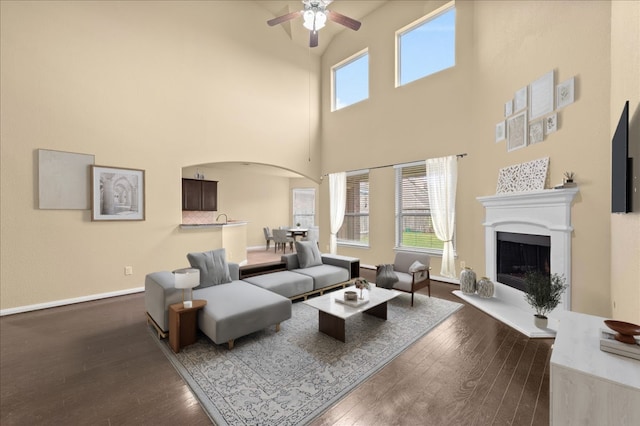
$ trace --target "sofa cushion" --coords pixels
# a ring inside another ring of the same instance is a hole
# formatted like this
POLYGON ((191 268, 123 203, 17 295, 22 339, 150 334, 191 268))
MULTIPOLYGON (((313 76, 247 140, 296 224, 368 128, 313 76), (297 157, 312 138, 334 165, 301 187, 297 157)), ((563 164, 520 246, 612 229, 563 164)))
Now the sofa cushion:
POLYGON ((245 278, 242 280, 259 287, 271 291, 285 297, 294 297, 314 290, 314 280, 309 276, 289 271, 279 271, 245 278))
POLYGON ((331 265, 327 265, 323 264, 323 265, 299 269, 295 269, 293 272, 309 276, 313 278, 314 286, 314 290, 322 289, 322 288, 347 281, 350 279, 350 271, 344 268, 331 265))
POLYGON ((296 241, 295 245, 299 264, 300 268, 305 268, 322 265, 322 258, 317 245, 314 241, 296 241))
POLYGON ((231 340, 285 321, 291 317, 291 301, 275 293, 242 281, 233 281, 233 282, 205 288, 201 288, 194 291, 194 298, 208 301, 204 308, 198 311, 198 326, 211 340, 218 344, 226 343, 231 340))
POLYGON ((390 288, 407 292, 411 292, 412 288, 412 283, 413 279, 412 275, 407 273, 401 272, 394 272, 397 278, 395 282, 391 284, 390 288))
POLYGON ((206 252, 198 252, 186 254, 191 266, 200 270, 200 285, 194 288, 198 289, 231 282, 231 278, 228 265, 226 261, 226 252, 224 248, 219 249, 206 252))

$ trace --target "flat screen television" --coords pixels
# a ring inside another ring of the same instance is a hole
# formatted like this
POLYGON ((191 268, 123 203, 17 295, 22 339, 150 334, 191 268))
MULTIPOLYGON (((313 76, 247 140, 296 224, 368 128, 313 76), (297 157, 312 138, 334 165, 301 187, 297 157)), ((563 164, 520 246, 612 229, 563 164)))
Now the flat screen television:
POLYGON ((627 213, 631 211, 631 186, 630 177, 632 170, 631 160, 628 155, 629 131, 629 101, 626 101, 624 108, 612 140, 612 176, 611 183, 612 187, 611 194, 611 213, 627 213))

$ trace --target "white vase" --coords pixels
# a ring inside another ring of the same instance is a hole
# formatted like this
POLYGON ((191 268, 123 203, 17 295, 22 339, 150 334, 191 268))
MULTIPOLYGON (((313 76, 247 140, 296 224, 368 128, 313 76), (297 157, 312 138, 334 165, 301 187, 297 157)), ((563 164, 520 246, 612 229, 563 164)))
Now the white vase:
POLYGON ((462 293, 467 294, 474 294, 476 291, 476 274, 470 267, 465 267, 460 274, 460 289, 462 293))
POLYGON ((547 328, 548 322, 548 321, 547 317, 538 315, 539 314, 535 314, 534 317, 534 325, 538 328, 544 329, 547 328))

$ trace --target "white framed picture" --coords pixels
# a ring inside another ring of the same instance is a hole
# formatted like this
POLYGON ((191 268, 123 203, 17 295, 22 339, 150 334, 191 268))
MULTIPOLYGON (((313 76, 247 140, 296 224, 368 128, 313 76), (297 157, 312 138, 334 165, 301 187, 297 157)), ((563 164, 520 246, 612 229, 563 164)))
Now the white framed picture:
POLYGON ((507 151, 512 151, 527 146, 527 116, 526 109, 507 120, 507 151))
POLYGON ((557 109, 560 109, 574 102, 574 77, 573 77, 557 85, 556 91, 557 103, 557 109))
POLYGON ((552 114, 552 115, 545 117, 544 122, 544 126, 545 134, 547 135, 553 133, 557 131, 557 113, 552 114))
POLYGON ((496 124, 495 133, 495 141, 496 143, 506 139, 506 132, 505 121, 501 121, 500 123, 496 124))
POLYGON ((504 108, 504 117, 507 118, 512 115, 513 111, 513 100, 510 100, 506 102, 504 108))
POLYGON ((548 72, 531 83, 530 88, 530 94, 529 119, 532 120, 553 112, 554 108, 554 70, 548 72))
POLYGON ((514 98, 513 103, 513 112, 518 112, 526 108, 527 104, 527 86, 525 86, 517 91, 514 98))
POLYGON ((145 174, 144 170, 91 165, 91 177, 92 185, 91 190, 92 210, 91 221, 128 221, 145 220, 145 174))
POLYGON ((532 144, 538 143, 543 141, 544 133, 543 128, 543 120, 539 120, 534 122, 529 125, 529 143, 532 144))

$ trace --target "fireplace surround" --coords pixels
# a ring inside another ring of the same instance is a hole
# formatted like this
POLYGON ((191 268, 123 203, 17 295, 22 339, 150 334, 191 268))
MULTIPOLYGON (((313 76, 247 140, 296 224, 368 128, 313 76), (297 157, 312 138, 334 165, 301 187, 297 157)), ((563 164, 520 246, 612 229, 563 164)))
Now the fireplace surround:
POLYGON ((485 208, 485 220, 483 224, 485 228, 485 273, 495 284, 494 298, 484 299, 474 295, 464 295, 460 292, 454 292, 460 297, 498 319, 530 337, 554 337, 557 329, 557 322, 554 313, 560 310, 571 310, 571 245, 573 228, 571 224, 571 206, 575 197, 579 192, 578 188, 568 188, 512 193, 504 193, 476 198, 485 208), (498 279, 497 256, 498 250, 497 233, 509 233, 530 235, 537 239, 544 236, 549 242, 549 273, 563 275, 566 280, 567 288, 558 307, 548 315, 550 319, 547 329, 536 328, 533 323, 534 310, 526 302, 522 291, 501 283, 498 279))

